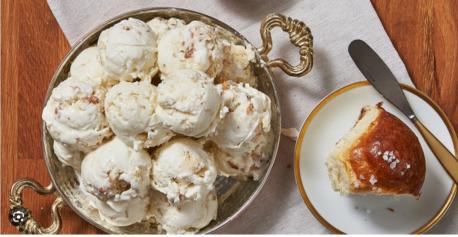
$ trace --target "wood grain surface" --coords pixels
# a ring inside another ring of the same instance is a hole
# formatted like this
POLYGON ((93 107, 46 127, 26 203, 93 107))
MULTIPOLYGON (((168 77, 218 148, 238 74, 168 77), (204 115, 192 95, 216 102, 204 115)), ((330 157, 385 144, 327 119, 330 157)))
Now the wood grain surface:
MULTIPOLYGON (((2 0, 1 5, 1 123, 1 167, 0 171, 1 183, 1 202, 0 233, 18 233, 8 222, 8 193, 13 182, 22 177, 31 177, 46 185, 50 180, 42 156, 40 130, 42 105, 48 84, 59 62, 70 48, 68 43, 44 0, 2 0)), ((428 94, 444 109, 456 128, 458 127, 458 1, 450 0, 416 0, 398 1, 372 0, 373 4, 387 32, 405 63, 411 77, 417 87, 428 94)), ((50 206, 54 197, 39 197, 31 192, 26 192, 24 201, 38 221, 44 225, 49 225, 50 206)), ((83 221, 67 207, 63 208, 64 223, 62 233, 99 233, 96 229, 83 221)))

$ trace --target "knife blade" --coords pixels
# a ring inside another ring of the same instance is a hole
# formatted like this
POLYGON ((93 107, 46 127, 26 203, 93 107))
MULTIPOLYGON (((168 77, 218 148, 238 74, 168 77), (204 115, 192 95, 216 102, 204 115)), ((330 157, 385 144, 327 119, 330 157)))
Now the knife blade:
POLYGON ((350 43, 348 50, 350 55, 357 66, 366 78, 374 87, 381 94, 394 105, 410 119, 414 119, 415 115, 405 96, 405 95, 395 77, 388 67, 373 49, 362 40, 355 40, 350 43))
POLYGON ((395 77, 388 67, 373 49, 362 40, 354 40, 349 45, 348 50, 351 57, 359 69, 374 88, 411 120, 415 125, 436 157, 452 179, 458 184, 458 161, 450 151, 437 139, 416 116, 407 100, 407 99, 404 93, 395 77))

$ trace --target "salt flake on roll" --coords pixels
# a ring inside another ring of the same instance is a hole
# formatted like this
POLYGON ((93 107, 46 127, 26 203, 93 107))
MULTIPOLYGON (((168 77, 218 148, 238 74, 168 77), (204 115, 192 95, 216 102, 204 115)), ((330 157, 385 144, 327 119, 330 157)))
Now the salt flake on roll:
POLYGON ((409 127, 393 115, 384 110, 381 103, 374 106, 367 106, 363 108, 358 120, 352 129, 339 141, 326 162, 333 189, 343 194, 351 194, 396 195, 408 195, 419 197, 425 177, 425 160, 423 151, 418 139, 409 127))

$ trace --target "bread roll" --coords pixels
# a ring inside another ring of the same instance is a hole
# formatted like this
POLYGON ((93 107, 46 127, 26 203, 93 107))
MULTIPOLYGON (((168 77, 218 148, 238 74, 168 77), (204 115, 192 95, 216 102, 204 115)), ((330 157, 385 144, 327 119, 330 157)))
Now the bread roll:
POLYGON ((374 106, 366 106, 362 109, 358 120, 354 126, 344 137, 339 140, 326 163, 330 179, 334 190, 344 194, 402 195, 410 195, 418 197, 425 178, 425 158, 419 140, 411 130, 399 119, 382 108, 382 102, 374 106))

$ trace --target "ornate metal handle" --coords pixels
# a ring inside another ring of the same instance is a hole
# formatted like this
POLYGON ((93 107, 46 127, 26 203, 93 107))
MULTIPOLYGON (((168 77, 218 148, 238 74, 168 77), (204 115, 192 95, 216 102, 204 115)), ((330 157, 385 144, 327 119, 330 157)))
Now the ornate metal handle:
POLYGON ((313 63, 313 37, 308 27, 302 22, 298 20, 278 14, 269 14, 264 20, 261 25, 262 48, 258 49, 262 59, 266 62, 269 67, 279 67, 288 75, 297 77, 305 75, 312 69, 313 63), (293 66, 284 60, 279 58, 271 60, 269 60, 268 55, 272 48, 271 30, 275 27, 281 27, 281 29, 289 34, 289 37, 292 44, 299 48, 300 62, 297 66, 293 66))
POLYGON ((48 227, 43 227, 38 224, 32 216, 30 210, 24 207, 23 208, 22 193, 25 187, 32 188, 36 192, 41 195, 46 195, 54 193, 55 189, 52 184, 47 187, 44 187, 37 182, 33 180, 29 179, 22 179, 13 184, 10 193, 9 200, 10 206, 9 219, 12 225, 16 226, 20 232, 34 234, 55 234, 59 232, 61 228, 62 224, 61 216, 60 211, 64 203, 62 198, 58 196, 53 203, 51 207, 52 211, 51 215, 53 220, 52 224, 48 227))

